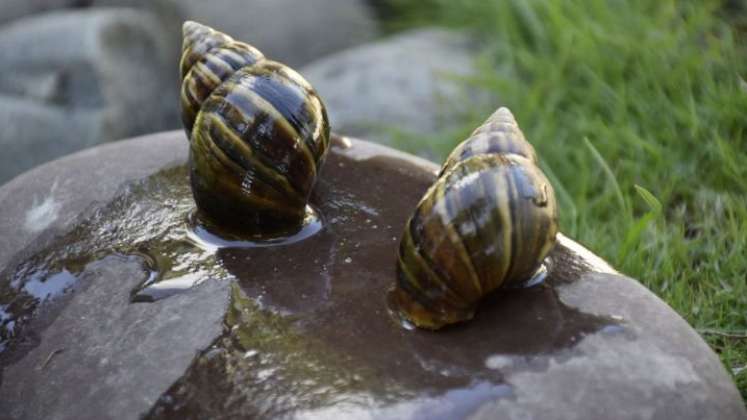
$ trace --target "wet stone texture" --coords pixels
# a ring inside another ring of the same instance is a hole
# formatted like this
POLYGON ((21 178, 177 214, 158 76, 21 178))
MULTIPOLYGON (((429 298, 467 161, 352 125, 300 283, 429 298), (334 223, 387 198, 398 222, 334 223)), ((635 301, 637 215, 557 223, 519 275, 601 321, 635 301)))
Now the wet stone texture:
POLYGON ((717 357, 681 318, 637 282, 615 273, 607 264, 564 236, 550 258, 546 283, 531 288, 500 291, 488 297, 473 321, 436 332, 404 329, 388 311, 385 292, 392 284, 400 232, 411 210, 433 179, 434 166, 378 146, 336 139, 311 203, 321 216, 322 230, 305 240, 280 246, 213 248, 191 224, 192 206, 185 167, 179 163, 187 144, 182 134, 174 132, 109 147, 92 162, 75 155, 21 177, 0 190, 0 261, 0 418, 425 418, 429 419, 472 418, 631 418, 746 418, 743 402, 717 357), (75 177, 67 182, 81 190, 58 187, 55 195, 82 199, 73 207, 65 200, 57 200, 57 221, 36 232, 21 229, 14 248, 11 220, 26 217, 49 187, 39 180, 66 178, 70 163, 102 167, 124 155, 150 155, 130 169, 118 167, 98 181, 118 191, 99 200, 75 177), (8 191, 24 192, 8 207, 8 191))

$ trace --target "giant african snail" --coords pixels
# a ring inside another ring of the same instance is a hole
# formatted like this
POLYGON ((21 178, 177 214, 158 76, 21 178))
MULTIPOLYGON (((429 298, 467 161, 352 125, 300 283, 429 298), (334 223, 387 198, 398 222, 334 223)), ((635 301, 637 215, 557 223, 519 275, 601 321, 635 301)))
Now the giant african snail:
POLYGON ((427 191, 407 224, 400 245, 397 266, 397 283, 389 295, 399 315, 419 327, 433 329, 472 318, 479 302, 483 296, 501 287, 521 284, 532 277, 554 245, 557 231, 557 209, 553 188, 538 166, 534 149, 525 139, 510 111, 501 107, 467 139, 455 148, 444 164, 437 180, 427 191))
POLYGON ((266 59, 257 49, 201 24, 189 21, 183 24, 183 48, 180 65, 182 83, 180 99, 182 119, 190 142, 190 175, 193 193, 200 215, 215 224, 230 229, 234 232, 254 234, 267 232, 292 231, 300 226, 305 216, 308 199, 327 151, 329 142, 329 125, 324 105, 312 87, 296 72, 283 64, 266 59))

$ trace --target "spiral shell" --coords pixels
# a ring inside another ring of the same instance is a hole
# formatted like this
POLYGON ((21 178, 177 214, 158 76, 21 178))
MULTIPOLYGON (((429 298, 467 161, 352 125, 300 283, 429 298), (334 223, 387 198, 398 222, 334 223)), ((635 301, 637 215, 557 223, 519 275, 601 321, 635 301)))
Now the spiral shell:
POLYGON ((548 180, 536 164, 534 149, 525 139, 509 110, 503 107, 494 114, 449 156, 438 179, 428 190, 408 222, 400 244, 397 268, 397 283, 390 296, 402 316, 419 327, 434 329, 450 324, 470 319, 482 297, 501 287, 519 285, 529 279, 537 270, 554 245, 557 231, 557 208, 553 190, 548 180))
POLYGON ((190 164, 192 191, 200 214, 216 224, 241 232, 257 233, 290 229, 299 226, 304 218, 307 202, 329 145, 329 123, 323 103, 311 86, 296 72, 283 64, 267 59, 255 48, 196 22, 186 22, 183 27, 184 42, 180 65, 182 83, 180 104, 183 122, 190 142, 190 164))
POLYGON ((476 155, 485 154, 513 154, 521 156, 536 164, 537 158, 534 148, 525 138, 523 133, 518 126, 512 113, 506 108, 500 108, 480 126, 473 131, 469 138, 461 143, 450 153, 441 169, 439 177, 459 162, 476 155))

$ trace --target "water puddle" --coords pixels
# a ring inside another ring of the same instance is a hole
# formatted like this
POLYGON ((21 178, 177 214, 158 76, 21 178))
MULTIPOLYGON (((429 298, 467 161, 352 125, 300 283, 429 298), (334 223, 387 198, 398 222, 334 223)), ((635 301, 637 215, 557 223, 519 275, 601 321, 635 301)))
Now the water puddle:
POLYGON ((323 227, 323 222, 320 213, 312 207, 307 205, 302 225, 297 231, 289 233, 282 233, 270 236, 266 235, 258 235, 257 237, 243 238, 234 237, 229 234, 220 232, 216 228, 205 223, 198 218, 195 211, 190 212, 187 222, 187 229, 186 234, 188 239, 197 246, 207 251, 215 251, 225 248, 252 248, 290 245, 307 239, 320 232, 323 227))
POLYGON ((75 284, 77 279, 74 275, 67 270, 49 275, 46 273, 36 273, 29 278, 24 284, 23 291, 42 302, 48 299, 59 296, 75 284))

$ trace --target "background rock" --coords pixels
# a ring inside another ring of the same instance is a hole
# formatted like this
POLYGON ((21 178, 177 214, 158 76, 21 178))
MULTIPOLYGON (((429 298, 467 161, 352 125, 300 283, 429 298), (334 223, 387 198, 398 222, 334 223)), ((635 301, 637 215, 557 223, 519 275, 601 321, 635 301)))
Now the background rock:
POLYGON ((3 152, 0 158, 0 184, 26 169, 43 162, 93 144, 145 133, 180 127, 178 116, 178 63, 181 44, 181 26, 184 20, 191 19, 205 23, 259 48, 270 58, 296 66, 326 54, 370 40, 377 35, 377 25, 371 9, 364 0, 220 0, 208 2, 193 0, 2 0, 0 6, 0 56, 0 146, 3 152), (59 10, 85 7, 89 9, 59 10))
POLYGON ((292 66, 302 65, 324 55, 371 40, 377 35, 377 26, 373 12, 364 0, 217 0, 213 1, 195 0, 95 0, 93 5, 138 7, 151 10, 167 22, 166 30, 181 36, 181 23, 185 20, 195 20, 224 32, 239 40, 247 42, 258 48, 268 57, 292 66))
POLYGON ((90 0, 3 0, 0 3, 0 23, 7 22, 18 18, 37 13, 59 9, 78 7, 83 7, 90 3, 90 0))
POLYGON ((305 0, 300 2, 296 0, 225 0, 206 2, 202 0, 188 0, 178 2, 183 5, 187 17, 215 27, 231 35, 235 38, 252 44, 264 52, 268 57, 292 66, 302 65, 322 56, 354 45, 361 44, 374 38, 377 32, 377 25, 364 0, 305 0))
POLYGON ((101 9, 97 10, 55 12, 19 20, 3 28, 0 35, 0 142, 3 152, 0 156, 0 183, 23 170, 55 157, 98 143, 175 126, 177 122, 175 103, 177 89, 172 62, 168 61, 170 46, 163 40, 158 22, 151 14, 128 9, 101 9))
MULTIPOLYGON (((421 29, 408 32, 374 43, 347 50, 319 60, 299 70, 316 89, 325 102, 333 129, 338 132, 384 143, 392 143, 391 128, 421 135, 429 135, 450 127, 457 119, 448 117, 461 110, 467 99, 489 101, 477 93, 466 90, 458 79, 472 75, 475 71, 475 53, 470 41, 465 35, 442 29, 421 29)), ((495 109, 493 105, 486 105, 487 109, 495 109)))
POLYGON ((90 113, 66 111, 63 107, 45 105, 29 99, 0 95, 0 151, 0 183, 25 170, 40 163, 71 152, 89 145, 99 133, 95 128, 98 124, 98 115, 95 111, 90 113))

